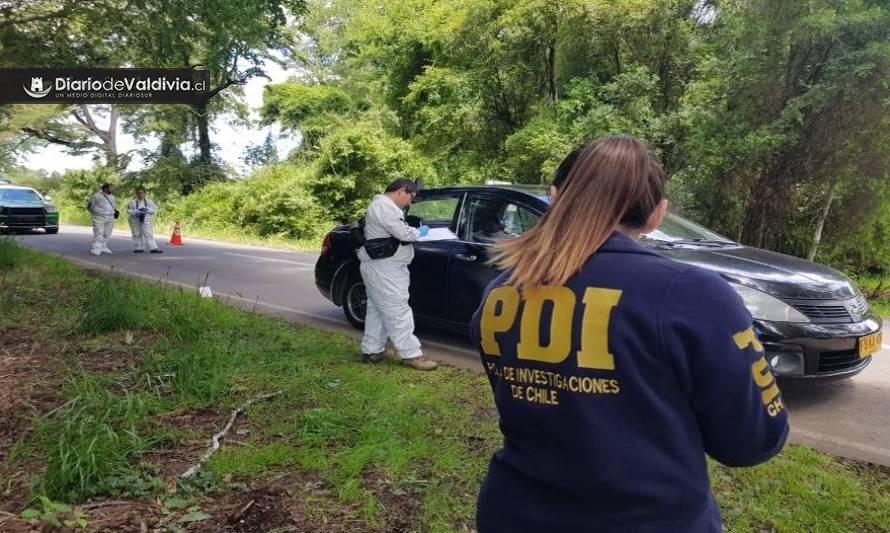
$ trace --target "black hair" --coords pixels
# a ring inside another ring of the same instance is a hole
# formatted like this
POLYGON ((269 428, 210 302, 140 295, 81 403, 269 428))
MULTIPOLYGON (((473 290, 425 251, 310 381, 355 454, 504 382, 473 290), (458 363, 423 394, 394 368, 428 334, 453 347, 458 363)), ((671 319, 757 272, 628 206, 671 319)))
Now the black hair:
POLYGON ((114 184, 108 183, 110 182, 106 182, 101 185, 101 190, 106 191, 114 184))
POLYGON ((386 187, 385 192, 388 193, 394 192, 404 188, 408 193, 413 193, 417 192, 417 187, 415 181, 407 178, 398 178, 393 181, 386 187))

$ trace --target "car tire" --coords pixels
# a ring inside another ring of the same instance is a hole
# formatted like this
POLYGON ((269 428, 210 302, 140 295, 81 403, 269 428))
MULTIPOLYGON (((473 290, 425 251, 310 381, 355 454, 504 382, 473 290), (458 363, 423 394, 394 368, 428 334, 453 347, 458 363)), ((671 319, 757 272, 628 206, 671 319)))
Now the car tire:
POLYGON ((357 272, 347 278, 343 291, 343 310, 346 317, 352 326, 359 330, 364 329, 367 300, 365 289, 365 285, 359 273, 357 272))
POLYGON ((44 228, 47 235, 48 234, 56 234, 59 232, 59 228, 57 227, 48 228, 50 227, 46 228, 44 228))

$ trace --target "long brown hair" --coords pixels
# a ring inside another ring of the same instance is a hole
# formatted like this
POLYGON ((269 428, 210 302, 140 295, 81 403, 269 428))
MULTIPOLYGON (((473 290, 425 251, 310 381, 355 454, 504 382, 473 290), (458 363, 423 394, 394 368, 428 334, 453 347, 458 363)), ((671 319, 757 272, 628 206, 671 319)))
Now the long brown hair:
POLYGON ((644 226, 648 218, 665 196, 665 175, 660 161, 642 142, 630 136, 610 136, 593 141, 575 154, 577 158, 565 179, 559 186, 559 194, 537 225, 517 238, 499 242, 493 249, 491 262, 502 269, 513 269, 506 284, 523 287, 547 284, 562 285, 578 271, 620 225, 635 228, 644 226))

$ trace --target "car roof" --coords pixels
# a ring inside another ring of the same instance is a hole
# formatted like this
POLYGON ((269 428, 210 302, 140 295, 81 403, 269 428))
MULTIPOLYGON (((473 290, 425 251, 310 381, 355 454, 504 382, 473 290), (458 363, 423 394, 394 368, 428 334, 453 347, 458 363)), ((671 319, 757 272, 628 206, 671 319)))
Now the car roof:
POLYGON ((438 193, 486 193, 497 193, 518 199, 522 197, 529 201, 536 202, 542 202, 546 204, 547 200, 547 190, 544 186, 522 185, 507 184, 503 185, 499 184, 489 184, 485 185, 461 185, 438 187, 423 188, 421 191, 424 195, 438 193))
POLYGON ((29 190, 33 191, 37 191, 31 187, 23 186, 8 184, 0 184, 0 189, 5 189, 10 190, 8 189, 17 190, 29 190))

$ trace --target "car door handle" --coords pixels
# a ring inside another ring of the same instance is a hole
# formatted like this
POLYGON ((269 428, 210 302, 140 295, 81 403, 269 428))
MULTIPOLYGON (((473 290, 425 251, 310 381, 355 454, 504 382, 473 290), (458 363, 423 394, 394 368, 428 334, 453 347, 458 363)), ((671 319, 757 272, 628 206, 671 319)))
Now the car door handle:
POLYGON ((469 262, 473 262, 477 260, 477 256, 472 254, 456 254, 455 257, 460 260, 469 262))

